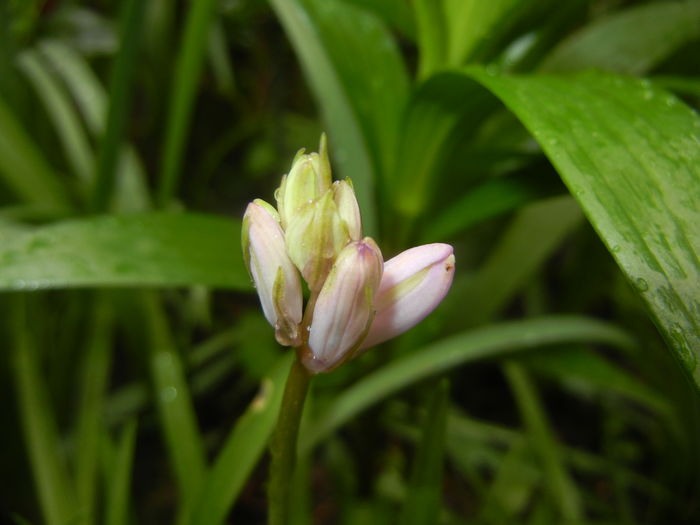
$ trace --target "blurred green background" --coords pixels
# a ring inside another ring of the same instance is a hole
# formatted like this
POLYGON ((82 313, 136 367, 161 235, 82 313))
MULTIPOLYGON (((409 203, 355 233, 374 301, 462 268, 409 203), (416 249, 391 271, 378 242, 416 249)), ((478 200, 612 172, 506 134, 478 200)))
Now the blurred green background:
POLYGON ((351 177, 363 211, 365 233, 377 239, 386 259, 417 243, 453 243, 458 264, 453 289, 438 310, 416 328, 329 375, 316 377, 306 408, 290 523, 513 524, 690 524, 700 522, 698 358, 700 344, 700 2, 599 0, 243 0, 140 1, 0 0, 0 302, 3 349, 0 355, 0 522, 20 524, 265 523, 266 440, 272 432, 291 355, 276 344, 242 263, 239 221, 247 203, 257 197, 269 201, 299 147, 315 150, 322 130, 328 134, 335 177, 351 177))

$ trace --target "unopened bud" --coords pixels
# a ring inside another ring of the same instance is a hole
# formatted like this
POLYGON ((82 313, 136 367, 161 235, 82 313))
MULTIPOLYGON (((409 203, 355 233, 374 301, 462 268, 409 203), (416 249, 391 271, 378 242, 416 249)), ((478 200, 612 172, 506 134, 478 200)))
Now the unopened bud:
POLYGON ((368 334, 361 347, 365 349, 397 336, 416 325, 437 307, 444 298, 452 283, 455 265, 455 260, 452 246, 445 244, 436 243, 416 247, 406 250, 385 263, 382 280, 375 301, 376 315, 368 334))
POLYGON ((322 135, 319 153, 304 154, 303 149, 298 152, 292 164, 289 174, 282 178, 282 182, 276 193, 276 197, 282 226, 285 230, 296 214, 302 207, 324 195, 331 186, 331 170, 327 152, 325 135, 322 135))
POLYGON ((334 198, 339 215, 346 225, 349 235, 352 240, 360 240, 362 232, 360 209, 351 182, 347 179, 345 180, 337 181, 333 183, 334 198))
POLYGON ((320 199, 307 204, 300 209, 288 225, 285 234, 288 255, 302 274, 312 291, 319 291, 337 256, 350 239, 347 227, 338 212, 334 199, 333 191, 329 189, 320 199))
POLYGON ((258 199, 248 205, 244 216, 242 234, 242 248, 246 264, 255 284, 265 317, 274 328, 277 341, 284 346, 297 346, 300 342, 299 324, 302 318, 302 295, 300 279, 297 269, 287 255, 284 236, 276 211, 271 205, 258 199))
POLYGON ((322 288, 314 307, 308 342, 308 349, 302 357, 304 365, 313 373, 328 372, 354 356, 366 335, 372 322, 374 297, 381 279, 383 262, 381 253, 375 242, 370 237, 362 240, 350 243, 342 250, 322 288))

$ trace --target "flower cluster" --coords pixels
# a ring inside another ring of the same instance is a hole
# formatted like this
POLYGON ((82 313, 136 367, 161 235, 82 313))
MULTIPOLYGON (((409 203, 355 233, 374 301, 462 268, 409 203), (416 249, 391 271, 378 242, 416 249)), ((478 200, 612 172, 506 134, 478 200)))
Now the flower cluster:
POLYGON ((455 261, 451 246, 444 244, 430 244, 412 248, 385 262, 374 239, 362 236, 361 215, 351 182, 347 180, 333 182, 325 139, 322 135, 318 153, 305 154, 302 149, 296 156, 290 170, 275 193, 277 208, 258 198, 249 204, 244 215, 242 241, 245 261, 258 292, 265 317, 274 328, 277 341, 283 345, 299 348, 303 364, 312 373, 327 372, 358 355, 368 348, 396 336, 417 324, 441 302, 451 285, 455 261), (304 312, 302 278, 311 293, 304 312))

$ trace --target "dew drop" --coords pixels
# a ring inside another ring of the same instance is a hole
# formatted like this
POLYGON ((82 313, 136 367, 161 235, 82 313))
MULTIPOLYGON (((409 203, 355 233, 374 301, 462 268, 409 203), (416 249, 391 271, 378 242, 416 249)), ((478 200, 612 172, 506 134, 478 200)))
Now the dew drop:
POLYGON ((174 401, 177 397, 178 392, 175 387, 170 386, 161 390, 160 396, 162 401, 168 403, 174 401))
POLYGON ((642 278, 637 278, 635 282, 636 286, 639 291, 644 292, 648 291, 649 287, 649 286, 646 280, 642 278))
POLYGON ((613 245, 611 249, 612 252, 615 253, 619 253, 621 250, 621 246, 619 245, 613 245))

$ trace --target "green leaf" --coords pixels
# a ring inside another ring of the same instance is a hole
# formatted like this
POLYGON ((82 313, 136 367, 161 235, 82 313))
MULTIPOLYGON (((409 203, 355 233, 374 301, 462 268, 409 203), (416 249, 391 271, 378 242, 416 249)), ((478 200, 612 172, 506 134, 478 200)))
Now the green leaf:
POLYGON ((77 518, 78 512, 75 502, 75 497, 66 466, 60 453, 60 443, 55 416, 51 408, 44 378, 41 375, 41 369, 29 321, 26 302, 24 296, 14 297, 12 325, 15 337, 13 344, 13 370, 19 413, 27 451, 42 514, 47 525, 63 525, 77 518))
POLYGON ((191 523, 199 525, 217 525, 223 522, 238 496, 250 474, 264 452, 277 419, 286 380, 293 357, 292 353, 288 353, 276 363, 262 383, 260 392, 243 415, 237 420, 213 466, 207 475, 195 503, 191 523))
POLYGON ((504 365, 504 371, 512 389, 513 395, 529 437, 530 444, 542 463, 546 481, 545 488, 550 494, 552 504, 559 507, 559 512, 566 523, 579 523, 582 518, 582 510, 580 496, 573 481, 565 467, 559 450, 556 446, 557 441, 550 426, 545 412, 542 406, 535 386, 530 379, 525 369, 511 360, 504 365))
POLYGON ((401 515, 400 523, 406 525, 415 524, 438 523, 441 509, 443 469, 447 415, 449 403, 449 381, 442 379, 432 394, 423 426, 422 438, 415 459, 411 478, 401 515))
POLYGON ((445 172, 445 151, 449 150, 450 143, 467 141, 469 135, 453 133, 462 119, 469 118, 471 126, 465 133, 472 133, 480 122, 496 108, 491 97, 487 96, 479 86, 466 76, 454 73, 444 73, 430 78, 418 88, 409 104, 404 118, 396 168, 389 183, 395 196, 392 200, 393 206, 404 219, 414 219, 426 211, 434 195, 446 190, 442 176, 445 172))
POLYGON ((446 37, 446 25, 442 2, 431 0, 413 0, 417 30, 417 38, 419 53, 418 78, 425 79, 443 67, 446 61, 447 46, 446 37))
POLYGON ((546 76, 510 77, 490 75, 482 70, 472 70, 471 74, 498 96, 521 120, 536 138, 621 268, 648 306, 662 333, 698 383, 700 379, 697 357, 700 350, 700 237, 697 226, 700 218, 700 117, 676 98, 645 81, 591 72, 567 77, 546 76))
POLYGON ((327 409, 311 427, 302 444, 302 449, 308 450, 326 436, 363 410, 411 384, 431 376, 446 372, 453 368, 476 360, 499 357, 513 352, 536 348, 549 344, 580 341, 609 344, 614 346, 629 347, 634 345, 626 334, 614 326, 584 317, 562 316, 536 318, 527 320, 500 323, 456 335, 428 346, 394 361, 360 380, 332 401, 327 409))
POLYGON ((208 286, 241 290, 252 290, 240 253, 240 222, 212 216, 189 214, 151 213, 115 217, 108 216, 71 220, 37 228, 26 233, 14 233, 0 248, 0 260, 3 264, 0 274, 0 289, 24 290, 50 287, 105 286, 184 286, 196 284, 208 286))
POLYGON ((436 217, 431 219, 421 236, 424 242, 430 242, 436 239, 448 239, 476 224, 496 216, 521 207, 533 201, 553 195, 550 185, 543 185, 540 180, 532 180, 519 174, 506 176, 489 179, 469 191, 443 211, 438 210, 436 217))
POLYGON ((448 62, 450 66, 460 66, 483 44, 493 38, 494 32, 501 31, 516 18, 515 15, 522 6, 533 3, 532 0, 524 2, 520 0, 445 0, 445 12, 448 28, 448 62))
POLYGON ((122 431, 114 459, 113 469, 110 473, 110 482, 106 499, 105 521, 106 525, 125 525, 129 523, 130 509, 130 496, 131 480, 134 461, 134 453, 137 430, 136 420, 132 420, 125 425, 122 431))
POLYGON ((597 19, 560 43, 541 64, 541 69, 548 71, 572 71, 593 68, 633 75, 643 74, 651 70, 683 45, 700 36, 700 3, 695 0, 676 2, 657 2, 631 8, 604 18, 597 19))
POLYGON ((176 478, 181 501, 180 512, 187 512, 203 482, 206 466, 204 448, 193 403, 182 362, 172 340, 170 330, 159 299, 154 292, 144 292, 141 298, 144 318, 148 328, 148 360, 153 388, 154 402, 157 408, 164 440, 169 454, 170 464, 176 478))
POLYGON ((75 175, 79 177, 85 184, 92 178, 95 160, 86 135, 75 109, 71 104, 66 92, 49 70, 47 65, 36 51, 29 49, 19 55, 18 60, 19 66, 31 82, 40 97, 48 115, 52 122, 58 138, 61 142, 67 159, 75 175))
POLYGON ((178 55, 175 72, 171 84, 173 88, 168 109, 168 121, 163 149, 162 170, 159 185, 158 202, 164 206, 176 192, 185 150, 185 144, 196 93, 196 89, 201 78, 201 73, 208 36, 216 4, 216 0, 200 0, 189 4, 189 10, 178 55))
POLYGON ((115 59, 111 73, 109 91, 109 106, 105 129, 99 148, 97 160, 95 181, 92 197, 92 209, 96 211, 104 211, 110 202, 114 191, 117 163, 123 141, 131 105, 133 87, 132 83, 139 60, 138 54, 141 37, 142 23, 146 3, 139 0, 126 0, 121 7, 120 47, 115 59))
POLYGON ((462 282, 458 282, 447 300, 452 304, 459 302, 460 306, 451 308, 450 313, 461 326, 472 326, 487 322, 502 309, 548 259, 570 232, 582 222, 582 215, 579 206, 570 196, 566 195, 534 203, 522 209, 513 219, 484 262, 474 275, 468 277, 462 282), (467 302, 463 301, 465 296, 471 299, 467 302))
POLYGON ((80 378, 80 388, 76 427, 76 461, 75 472, 77 497, 83 513, 83 523, 88 524, 97 522, 95 514, 99 448, 100 438, 103 431, 103 404, 108 381, 111 362, 111 345, 112 327, 111 312, 106 297, 97 294, 94 300, 94 315, 88 330, 87 341, 83 354, 80 378))
POLYGON ((4 101, 0 97, 0 173, 6 185, 25 202, 52 210, 63 211, 70 208, 69 198, 60 178, 54 173, 45 157, 27 134, 4 101))
POLYGON ((398 135, 399 117, 408 88, 406 75, 395 43, 377 17, 356 7, 337 0, 270 0, 296 51, 309 83, 326 121, 332 149, 331 155, 339 169, 341 177, 352 177, 363 216, 363 225, 370 236, 376 231, 375 183, 383 164, 389 164, 392 145, 398 135))

